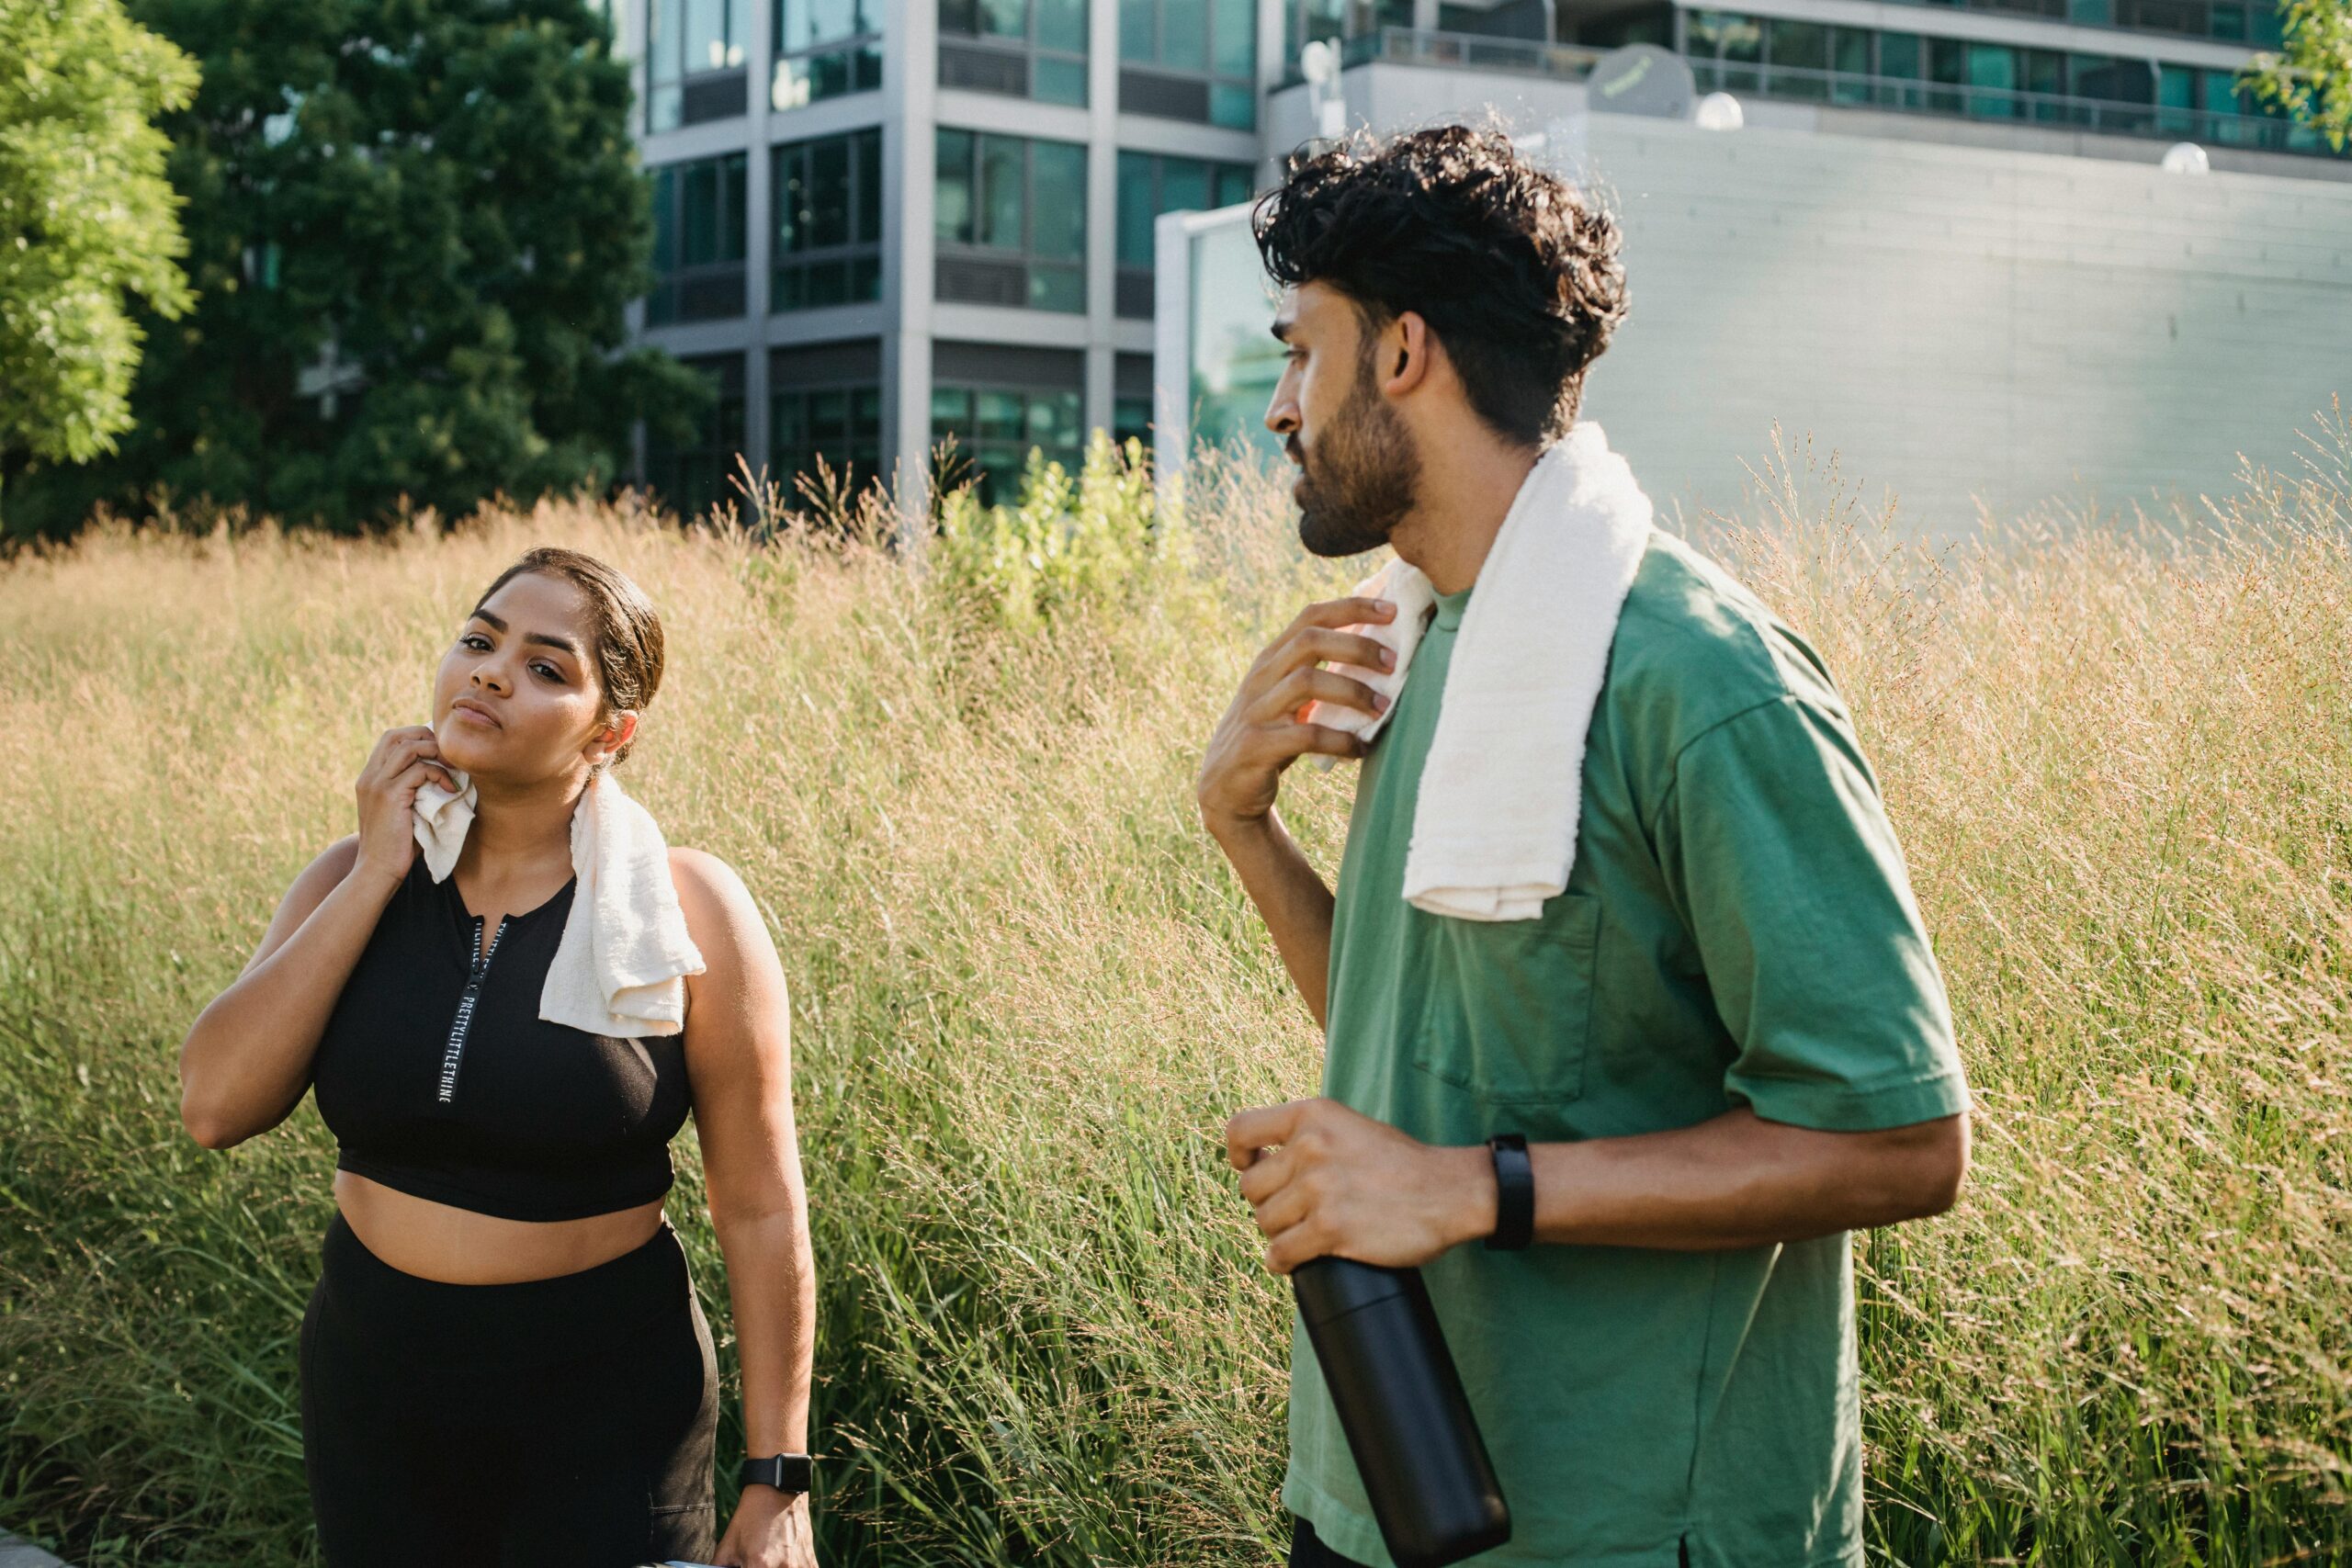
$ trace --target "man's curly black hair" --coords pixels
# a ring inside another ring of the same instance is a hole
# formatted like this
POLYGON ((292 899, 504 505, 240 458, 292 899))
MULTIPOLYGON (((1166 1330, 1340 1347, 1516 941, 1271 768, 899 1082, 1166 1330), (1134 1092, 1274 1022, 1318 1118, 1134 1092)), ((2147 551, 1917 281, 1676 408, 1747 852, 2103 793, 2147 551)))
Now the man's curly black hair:
POLYGON ((1371 333, 1408 310, 1420 314, 1445 349, 1477 414, 1500 435, 1519 446, 1540 446, 1566 434, 1577 416, 1586 367, 1601 353, 1627 307, 1618 225, 1566 182, 1521 158, 1500 131, 1446 125, 1379 141, 1361 134, 1335 146, 1293 153, 1285 184, 1259 199, 1252 228, 1268 272, 1282 284, 1322 283, 1351 299, 1371 333))

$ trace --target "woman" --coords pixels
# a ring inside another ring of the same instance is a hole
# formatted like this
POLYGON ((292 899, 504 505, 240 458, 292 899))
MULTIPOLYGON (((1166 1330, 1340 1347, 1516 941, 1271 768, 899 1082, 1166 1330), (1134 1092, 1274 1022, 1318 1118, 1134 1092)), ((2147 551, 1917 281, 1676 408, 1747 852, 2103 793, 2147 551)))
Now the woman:
MULTIPOLYGON (((384 733, 357 780, 358 832, 326 848, 292 883, 245 971, 198 1019, 180 1053, 184 1123, 204 1146, 224 1150, 285 1121, 312 1084, 340 1151, 321 1279, 301 1326, 305 1465, 328 1564, 596 1568, 680 1559, 753 1568, 808 1568, 814 1561, 805 1486, 814 1290, 790 1086, 786 985, 765 926, 738 876, 712 855, 667 851, 676 902, 702 972, 683 974, 684 1029, 609 1035, 543 1020, 543 994, 575 893, 573 817, 592 790, 628 752, 662 676, 662 634, 649 601, 625 575, 578 552, 539 548, 498 578, 460 626, 434 682, 433 724, 384 733), (739 1508, 715 1550, 712 1481, 717 1387, 711 1341, 662 1201, 673 1179, 667 1144, 692 1108, 740 1337, 749 1476, 739 1508), (470 793, 473 816, 447 881, 435 882, 419 849, 419 791, 470 793)), ((590 898, 598 922, 655 916, 590 898)))

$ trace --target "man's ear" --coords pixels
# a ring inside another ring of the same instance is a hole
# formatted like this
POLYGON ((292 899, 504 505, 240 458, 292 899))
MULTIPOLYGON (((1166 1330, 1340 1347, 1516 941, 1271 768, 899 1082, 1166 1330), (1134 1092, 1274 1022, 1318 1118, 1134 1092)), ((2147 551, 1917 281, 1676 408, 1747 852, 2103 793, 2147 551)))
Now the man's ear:
POLYGON ((1435 342, 1425 319, 1414 310, 1400 311, 1383 330, 1380 355, 1387 364, 1381 389, 1391 397, 1402 396, 1419 388, 1428 374, 1435 342))

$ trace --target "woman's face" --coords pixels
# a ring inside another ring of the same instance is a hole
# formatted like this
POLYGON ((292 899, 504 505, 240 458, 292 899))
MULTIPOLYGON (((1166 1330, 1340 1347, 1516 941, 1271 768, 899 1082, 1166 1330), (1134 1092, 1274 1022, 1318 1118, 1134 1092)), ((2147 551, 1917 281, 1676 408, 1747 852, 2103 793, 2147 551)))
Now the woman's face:
POLYGON ((444 761, 472 775, 519 784, 537 782, 580 769, 616 747, 619 739, 605 716, 585 596, 572 583, 528 571, 507 581, 466 620, 439 665, 435 685, 432 722, 444 761))

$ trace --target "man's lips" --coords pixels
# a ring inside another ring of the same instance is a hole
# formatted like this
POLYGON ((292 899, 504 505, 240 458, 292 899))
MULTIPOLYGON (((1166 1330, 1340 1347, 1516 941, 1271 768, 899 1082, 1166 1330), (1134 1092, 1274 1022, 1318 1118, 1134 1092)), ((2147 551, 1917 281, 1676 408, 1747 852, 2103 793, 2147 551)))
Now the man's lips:
POLYGON ((453 715, 462 713, 493 728, 503 728, 501 721, 491 711, 471 700, 461 698, 452 702, 451 708, 453 715))

